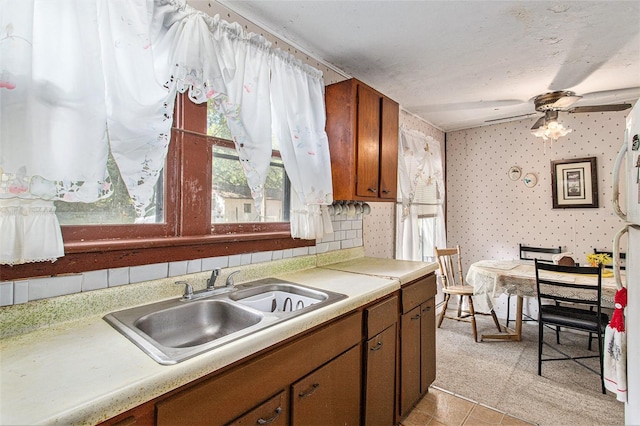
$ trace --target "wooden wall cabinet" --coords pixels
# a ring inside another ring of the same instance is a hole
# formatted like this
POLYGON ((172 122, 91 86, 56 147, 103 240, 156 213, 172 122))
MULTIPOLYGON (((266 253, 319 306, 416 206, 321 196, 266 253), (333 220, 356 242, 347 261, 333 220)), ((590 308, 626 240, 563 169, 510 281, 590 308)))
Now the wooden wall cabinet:
POLYGON ((399 114, 399 106, 396 102, 356 79, 351 79, 326 86, 325 98, 327 119, 326 130, 328 136, 332 167, 333 195, 335 200, 391 201, 396 201, 397 179, 399 114))
POLYGON ((435 353, 436 346, 435 335, 435 305, 436 283, 435 274, 430 275, 407 284, 401 288, 401 298, 402 312, 400 316, 400 349, 398 406, 399 406, 397 421, 405 417, 424 394, 435 379, 436 362, 435 353))

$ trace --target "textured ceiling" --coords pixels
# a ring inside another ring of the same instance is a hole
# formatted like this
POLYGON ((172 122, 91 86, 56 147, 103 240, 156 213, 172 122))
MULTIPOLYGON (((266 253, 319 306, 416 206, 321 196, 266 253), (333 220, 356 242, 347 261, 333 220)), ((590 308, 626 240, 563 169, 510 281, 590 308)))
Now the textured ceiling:
MULTIPOLYGON (((317 58, 374 87, 400 103, 404 109, 447 131, 481 126, 487 121, 535 113, 532 100, 536 95, 557 90, 571 90, 585 97, 574 106, 634 101, 640 96, 640 1, 390 1, 319 1, 219 0, 221 4, 317 58)), ((191 4, 206 0, 188 0, 191 4)))

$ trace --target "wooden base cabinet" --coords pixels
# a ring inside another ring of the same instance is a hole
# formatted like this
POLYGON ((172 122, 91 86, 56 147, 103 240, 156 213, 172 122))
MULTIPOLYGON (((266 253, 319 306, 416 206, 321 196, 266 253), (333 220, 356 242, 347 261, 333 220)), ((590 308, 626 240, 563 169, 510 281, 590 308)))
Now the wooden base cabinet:
MULTIPOLYGON (((331 381, 341 379, 341 385, 359 395, 360 391, 360 360, 353 364, 352 357, 342 358, 354 349, 359 354, 362 337, 362 312, 356 312, 342 319, 335 321, 292 342, 279 347, 218 375, 192 386, 187 385, 183 390, 162 399, 156 403, 156 422, 157 426, 188 425, 225 425, 255 412, 275 395, 284 390, 293 389, 300 379, 316 371, 327 372, 328 376, 322 376, 319 372, 318 382, 323 389, 331 386, 327 380, 331 381), (344 363, 348 363, 349 373, 345 372, 344 363), (350 383, 350 388, 346 387, 346 383, 350 383)), ((355 411, 359 411, 359 397, 354 401, 345 399, 339 393, 333 402, 344 404, 355 403, 355 411)), ((266 413, 260 412, 260 417, 269 419, 275 417, 276 412, 270 413, 268 406, 266 413)), ((287 413, 282 413, 276 419, 284 416, 285 424, 289 422, 287 413)), ((296 412, 295 400, 290 407, 290 412, 296 412)), ((316 424, 322 424, 323 418, 318 418, 316 424)), ((309 419, 309 422, 296 424, 309 424, 317 419, 309 419)), ((282 405, 282 410, 286 410, 286 405, 282 405)))
POLYGON ((292 400, 292 424, 309 426, 344 425, 351 425, 355 426, 360 424, 360 373, 361 369, 360 346, 356 346, 291 386, 292 400))
POLYGON ((398 422, 407 415, 423 395, 427 392, 430 385, 435 379, 435 311, 434 307, 436 290, 435 275, 432 274, 426 277, 405 285, 401 290, 402 312, 400 318, 400 346, 398 412, 398 422))
POLYGON ((289 425, 289 403, 288 405, 289 395, 284 389, 276 395, 230 423, 229 426, 247 426, 260 425, 283 426, 289 425))
POLYGON ((370 426, 376 425, 387 426, 394 424, 395 414, 396 384, 397 323, 398 315, 398 297, 394 296, 365 310, 366 336, 367 340, 363 357, 363 363, 365 370, 363 388, 364 393, 363 424, 370 426))
POLYGON ((318 327, 301 336, 245 359, 114 417, 100 425, 190 426, 203 425, 344 425, 387 426, 399 423, 426 392, 435 378, 435 275, 431 274, 403 286, 401 290, 318 327))

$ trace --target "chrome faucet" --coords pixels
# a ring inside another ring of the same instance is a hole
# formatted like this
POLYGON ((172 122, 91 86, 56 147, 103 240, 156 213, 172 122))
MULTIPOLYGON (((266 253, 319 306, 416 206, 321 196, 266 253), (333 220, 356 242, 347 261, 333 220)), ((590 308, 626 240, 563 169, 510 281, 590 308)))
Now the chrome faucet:
POLYGON ((206 289, 208 290, 212 290, 215 288, 215 284, 216 280, 220 273, 221 269, 220 268, 216 268, 212 270, 210 278, 207 281, 207 285, 206 289))
POLYGON ((217 278, 221 273, 220 267, 212 270, 210 278, 207 281, 207 285, 205 289, 194 291, 192 285, 184 281, 176 281, 175 285, 185 285, 185 291, 180 301, 192 301, 208 297, 217 294, 233 291, 235 288, 233 277, 233 275, 241 271, 234 271, 228 275, 225 286, 216 288, 215 283, 217 278))

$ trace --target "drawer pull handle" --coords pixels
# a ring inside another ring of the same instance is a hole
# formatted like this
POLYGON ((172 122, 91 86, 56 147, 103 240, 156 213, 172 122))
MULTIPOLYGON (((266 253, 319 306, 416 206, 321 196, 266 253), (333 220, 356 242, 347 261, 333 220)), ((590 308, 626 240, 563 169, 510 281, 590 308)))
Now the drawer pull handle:
POLYGON ((391 192, 390 190, 382 190, 382 193, 387 194, 391 192))
POLYGON ((424 312, 429 312, 431 310, 431 306, 428 306, 424 308, 423 311, 424 312))
POLYGON ((410 318, 412 319, 410 320, 415 320, 420 319, 421 315, 419 313, 414 316, 410 318))
POLYGON ((368 188, 368 191, 373 193, 377 193, 377 188, 368 188))
POLYGON ((275 415, 270 418, 267 419, 259 418, 257 421, 258 424, 262 425, 271 423, 277 419, 282 411, 282 406, 281 408, 280 406, 275 409, 275 415))
POLYGON ((370 348, 371 351, 376 351, 381 349, 383 345, 383 342, 379 341, 378 341, 376 345, 376 346, 370 348))
POLYGON ((298 393, 300 398, 305 398, 312 395, 319 387, 321 385, 318 383, 314 383, 309 390, 298 393))

